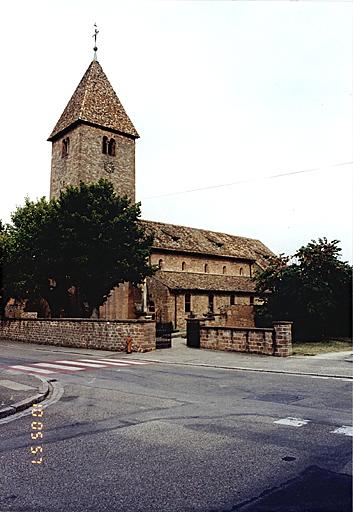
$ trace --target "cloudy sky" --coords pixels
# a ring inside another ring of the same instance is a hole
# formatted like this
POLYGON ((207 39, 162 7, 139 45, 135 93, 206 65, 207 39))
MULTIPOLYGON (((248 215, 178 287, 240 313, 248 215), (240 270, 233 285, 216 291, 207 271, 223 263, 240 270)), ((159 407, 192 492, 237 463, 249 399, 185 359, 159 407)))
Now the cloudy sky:
POLYGON ((62 0, 58 2, 35 0, 0 2, 2 71, 0 102, 2 163, 0 193, 0 218, 8 222, 10 213, 26 196, 35 199, 49 193, 51 145, 46 140, 93 57, 93 23, 98 24, 98 59, 141 137, 137 142, 137 198, 141 201, 143 218, 210 229, 260 239, 275 252, 290 254, 308 241, 322 237, 341 240, 343 259, 352 261, 352 3, 343 1, 156 1, 62 0))

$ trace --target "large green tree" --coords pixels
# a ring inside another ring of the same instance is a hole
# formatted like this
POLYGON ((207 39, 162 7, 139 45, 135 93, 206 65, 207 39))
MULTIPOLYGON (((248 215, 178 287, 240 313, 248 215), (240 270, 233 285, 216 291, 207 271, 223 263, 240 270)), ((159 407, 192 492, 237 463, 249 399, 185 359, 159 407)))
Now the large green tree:
POLYGON ((257 273, 255 277, 257 291, 264 301, 263 306, 258 309, 258 320, 264 322, 271 320, 290 320, 294 322, 294 331, 295 339, 306 340, 312 340, 338 336, 351 336, 352 300, 352 269, 347 263, 340 260, 340 250, 337 239, 329 242, 325 237, 317 241, 313 240, 305 246, 301 247, 292 257, 282 255, 268 258, 268 267, 262 272, 257 273))
POLYGON ((61 193, 58 199, 47 201, 44 197, 35 203, 26 198, 25 205, 17 209, 12 216, 12 222, 6 229, 2 245, 4 249, 3 264, 4 273, 3 280, 4 295, 27 298, 33 303, 44 296, 49 302, 55 316, 63 306, 68 288, 73 286, 79 290, 81 301, 87 305, 86 314, 90 314, 105 301, 113 287, 124 281, 128 281, 135 284, 142 282, 145 277, 152 274, 153 270, 148 263, 148 257, 152 240, 143 230, 138 222, 140 211, 139 204, 131 204, 127 198, 117 196, 111 183, 101 179, 98 183, 88 185, 81 183, 79 187, 70 187, 61 193))

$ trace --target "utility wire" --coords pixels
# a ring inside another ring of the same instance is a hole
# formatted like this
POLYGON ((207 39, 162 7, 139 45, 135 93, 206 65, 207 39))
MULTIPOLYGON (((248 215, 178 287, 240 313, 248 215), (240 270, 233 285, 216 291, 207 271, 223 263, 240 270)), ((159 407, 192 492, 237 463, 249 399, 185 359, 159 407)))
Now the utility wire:
POLYGON ((349 165, 353 165, 353 161, 345 162, 334 164, 327 166, 301 170, 295 171, 290 171, 273 175, 239 180, 234 182, 215 185, 186 190, 182 191, 172 192, 164 194, 146 197, 145 197, 140 200, 146 200, 166 197, 185 194, 194 192, 226 187, 233 186, 239 184, 248 183, 261 180, 269 179, 273 179, 300 174, 309 173, 327 169, 349 165))

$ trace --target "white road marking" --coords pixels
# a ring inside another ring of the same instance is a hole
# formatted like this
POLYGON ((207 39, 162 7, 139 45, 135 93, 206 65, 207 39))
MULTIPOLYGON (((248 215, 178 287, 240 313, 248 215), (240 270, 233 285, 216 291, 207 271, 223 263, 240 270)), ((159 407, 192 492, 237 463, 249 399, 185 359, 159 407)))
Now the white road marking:
POLYGON ((55 364, 51 363, 34 363, 35 366, 45 367, 48 368, 53 368, 63 370, 72 370, 77 371, 84 370, 86 369, 81 367, 77 367, 71 366, 71 367, 60 365, 55 364))
POLYGON ((48 374, 55 373, 55 372, 38 368, 31 367, 19 365, 14 365, 16 366, 11 366, 12 369, 19 370, 31 371, 33 373, 39 373, 48 374))
MULTIPOLYGON (((107 366, 108 362, 107 364, 105 361, 99 360, 87 359, 83 359, 80 361, 91 362, 98 363, 102 364, 104 362, 107 366)), ((128 366, 128 364, 126 363, 111 362, 109 363, 110 365, 119 366, 128 366)))
POLYGON ((332 431, 329 432, 331 433, 338 434, 342 434, 344 435, 353 437, 353 428, 352 426, 348 426, 342 425, 344 426, 339 427, 332 431))
POLYGON ((70 360, 58 360, 60 361, 56 361, 56 363, 60 363, 70 365, 78 365, 87 367, 98 368, 103 368, 107 365, 103 364, 96 364, 83 362, 79 362, 82 360, 68 361, 70 360))
POLYGON ((34 387, 22 384, 14 381, 6 380, 0 380, 0 386, 10 389, 18 391, 23 391, 28 390, 35 389, 34 387))
POLYGON ((279 420, 274 421, 274 423, 282 425, 286 425, 291 426, 300 427, 309 423, 311 421, 304 419, 291 417, 287 417, 279 420))
POLYGON ((101 361, 108 362, 117 362, 127 364, 138 365, 142 365, 151 364, 148 362, 135 361, 123 359, 115 359, 111 360, 107 359, 101 359, 101 361))

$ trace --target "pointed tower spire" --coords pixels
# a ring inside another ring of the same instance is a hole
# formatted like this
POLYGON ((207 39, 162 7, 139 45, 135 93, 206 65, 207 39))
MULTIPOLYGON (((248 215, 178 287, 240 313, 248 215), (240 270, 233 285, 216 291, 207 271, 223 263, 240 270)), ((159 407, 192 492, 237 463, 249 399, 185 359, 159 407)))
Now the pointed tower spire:
POLYGON ((73 94, 60 118, 50 136, 47 140, 51 141, 61 136, 62 132, 67 131, 72 125, 76 125, 80 123, 94 125, 127 135, 133 138, 139 138, 138 132, 137 132, 110 83, 101 66, 97 60, 93 60, 87 70, 78 86, 73 94))

